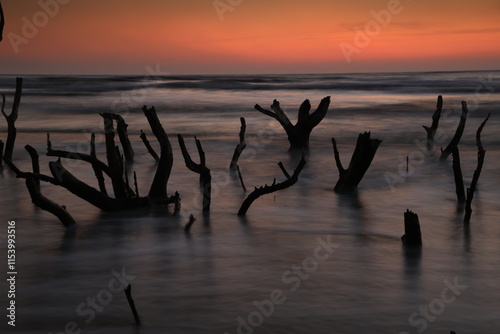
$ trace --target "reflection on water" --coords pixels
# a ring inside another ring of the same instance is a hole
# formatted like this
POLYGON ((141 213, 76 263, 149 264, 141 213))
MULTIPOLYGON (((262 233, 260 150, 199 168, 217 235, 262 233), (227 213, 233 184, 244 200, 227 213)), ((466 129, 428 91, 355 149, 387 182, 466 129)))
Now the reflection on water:
MULTIPOLYGON (((250 328, 256 333, 381 333, 418 332, 409 321, 410 315, 440 296, 444 281, 457 278, 469 287, 429 325, 429 333, 447 333, 452 329, 460 333, 495 332, 500 325, 496 315, 500 298, 498 257, 500 177, 497 166, 500 156, 497 134, 500 122, 493 117, 482 134, 487 155, 476 198, 471 225, 463 226, 461 213, 457 213, 451 162, 439 163, 437 151, 415 166, 414 172, 390 188, 385 173, 398 174, 400 161, 417 149, 416 138, 426 138, 421 125, 430 123, 434 100, 428 109, 417 113, 409 109, 388 113, 336 111, 334 101, 332 111, 313 133, 306 166, 294 187, 258 198, 243 219, 235 215, 240 205, 253 187, 285 179, 277 164, 280 160, 292 172, 301 156, 287 154, 288 145, 282 128, 271 127, 269 119, 250 109, 220 110, 212 104, 208 112, 161 112, 160 117, 172 141, 175 159, 168 193, 179 191, 182 198, 182 213, 172 218, 165 209, 107 215, 53 185, 43 185, 42 192, 55 201, 65 205, 80 224, 75 230, 67 231, 49 214, 33 207, 23 183, 5 168, 0 177, 0 190, 3 218, 16 220, 18 228, 18 292, 16 296, 19 320, 15 333, 61 332, 68 321, 73 321, 86 333, 238 333, 239 317, 247 322, 253 313, 260 326, 250 328), (384 140, 356 195, 340 196, 332 192, 338 177, 330 138, 336 137, 343 161, 349 161, 358 133, 372 129, 372 136, 384 140), (209 216, 202 216, 198 175, 186 170, 175 136, 176 132, 201 138, 214 179, 212 209, 209 216), (131 275, 135 302, 145 326, 136 329, 124 294, 115 294, 89 324, 76 308, 106 288, 115 271, 124 269, 131 275), (407 208, 419 214, 424 244, 422 251, 404 250, 399 237, 404 233, 403 214, 407 208), (240 115, 247 118, 247 148, 239 160, 247 191, 243 193, 239 180, 231 178, 227 170, 238 136, 240 115), (319 261, 308 273, 303 267, 315 253, 319 238, 330 238, 338 246, 327 260, 319 261), (286 299, 260 321, 257 306, 270 299, 273 290, 280 290, 286 299), (183 229, 191 212, 198 218, 187 236, 183 229), (296 288, 286 279, 291 271, 301 287, 296 288), (265 137, 259 132, 269 130, 265 137)), ((52 127, 58 132, 51 137, 55 148, 69 149, 88 148, 88 134, 60 131, 102 125, 98 114, 68 114, 68 120, 51 123, 27 111, 19 117, 15 159, 23 170, 32 168, 22 146, 30 142, 41 152, 42 171, 48 174, 44 132, 23 132, 23 128, 52 127)), ((139 129, 149 129, 143 116, 137 112, 127 116, 132 144, 136 150, 136 160, 128 169, 137 172, 140 194, 147 194, 156 166, 138 137, 139 129)), ((470 117, 461 147, 464 182, 469 185, 476 162, 474 132, 482 119, 470 117)), ((225 96, 227 104, 240 105, 240 98, 263 104, 281 90, 263 91, 247 95, 243 92, 214 92, 225 96)), ((97 186, 92 170, 83 163, 64 161, 65 166, 84 181, 97 186)), ((301 92, 286 90, 287 94, 299 103, 305 97, 323 97, 324 91, 301 92)), ((98 153, 104 160, 105 150, 102 136, 98 135, 98 153)), ((214 99, 212 92, 200 94, 200 101, 214 99)), ((454 127, 443 122, 443 129, 453 135, 454 127)), ((5 240, 5 229, 0 235, 5 240)))

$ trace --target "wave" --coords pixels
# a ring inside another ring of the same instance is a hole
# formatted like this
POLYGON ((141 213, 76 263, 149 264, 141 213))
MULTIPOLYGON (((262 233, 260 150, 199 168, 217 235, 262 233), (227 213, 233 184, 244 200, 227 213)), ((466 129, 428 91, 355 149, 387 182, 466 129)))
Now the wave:
MULTIPOLYGON (((353 74, 340 75, 336 74, 267 75, 177 75, 156 77, 130 76, 26 76, 24 83, 25 93, 32 95, 79 96, 89 96, 106 93, 153 88, 175 90, 184 89, 201 90, 254 91, 283 90, 358 91, 386 92, 394 94, 425 94, 429 93, 446 94, 470 94, 483 84, 488 82, 490 91, 498 92, 500 88, 500 71, 492 71, 480 72, 452 72, 353 74)), ((13 76, 0 76, 0 91, 5 94, 13 90, 13 76)))

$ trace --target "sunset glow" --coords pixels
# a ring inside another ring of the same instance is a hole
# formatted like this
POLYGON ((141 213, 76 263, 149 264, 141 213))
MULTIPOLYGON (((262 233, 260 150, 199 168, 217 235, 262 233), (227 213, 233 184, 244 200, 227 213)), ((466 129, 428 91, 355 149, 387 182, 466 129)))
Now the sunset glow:
POLYGON ((145 67, 159 64, 170 73, 276 73, 459 70, 497 69, 500 55, 500 4, 497 0, 474 1, 454 1, 406 0, 358 1, 354 2, 314 0, 306 1, 283 1, 245 0, 241 1, 147 0, 143 1, 49 0, 3 0, 6 21, 4 39, 0 46, 0 73, 103 73, 122 74, 143 73, 145 67), (356 50, 347 56, 341 45, 351 45, 356 50), (27 24, 35 25, 36 33, 26 28, 27 24), (368 34, 368 40, 356 40, 368 34), (378 22, 374 13, 383 17, 378 22))

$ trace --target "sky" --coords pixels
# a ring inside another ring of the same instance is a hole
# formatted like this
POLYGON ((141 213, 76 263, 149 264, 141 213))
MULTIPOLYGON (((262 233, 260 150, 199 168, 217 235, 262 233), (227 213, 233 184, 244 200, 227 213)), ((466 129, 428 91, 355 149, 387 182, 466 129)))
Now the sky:
POLYGON ((394 72, 469 70, 500 70, 500 0, 342 0, 103 0, 1 0, 6 18, 3 40, 0 44, 0 74, 146 74, 146 68, 160 67, 162 71, 171 74, 245 74, 394 72))

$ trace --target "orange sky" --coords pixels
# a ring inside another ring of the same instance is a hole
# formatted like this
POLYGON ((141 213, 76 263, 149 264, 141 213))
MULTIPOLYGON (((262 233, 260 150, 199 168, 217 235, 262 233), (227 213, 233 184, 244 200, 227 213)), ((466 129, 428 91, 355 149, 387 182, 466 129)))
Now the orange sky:
POLYGON ((431 0, 400 0, 363 0, 350 1, 322 0, 217 0, 232 10, 218 13, 212 0, 2 0, 6 21, 3 40, 0 44, 0 74, 60 73, 83 74, 145 74, 145 67, 160 64, 162 71, 174 74, 219 73, 285 73, 456 70, 500 69, 500 0, 453 1, 431 0), (385 26, 375 23, 372 11, 389 13, 391 22, 385 26), (58 12, 53 17, 44 14, 40 3, 58 3, 58 12), (354 38, 364 32, 367 24, 376 30, 364 45, 354 38), (36 17, 40 26, 35 36, 26 35, 26 22, 34 23, 36 17), (349 63, 340 45, 352 47, 349 63))

